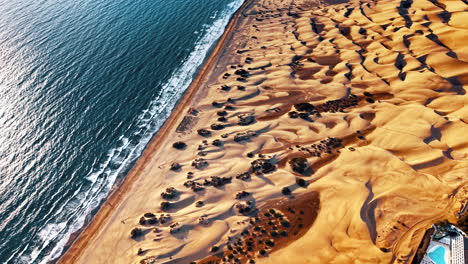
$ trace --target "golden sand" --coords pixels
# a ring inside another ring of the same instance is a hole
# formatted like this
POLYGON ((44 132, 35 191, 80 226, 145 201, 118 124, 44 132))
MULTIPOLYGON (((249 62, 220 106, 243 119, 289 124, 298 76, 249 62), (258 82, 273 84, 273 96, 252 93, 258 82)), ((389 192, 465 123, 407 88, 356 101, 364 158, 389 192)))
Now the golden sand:
POLYGON ((149 146, 121 187, 115 191, 88 227, 58 263, 210 263, 245 263, 252 258, 257 263, 410 263, 427 229, 436 221, 444 219, 456 222, 456 215, 468 201, 468 44, 468 3, 461 1, 418 0, 410 1, 354 1, 333 5, 324 1, 290 0, 248 0, 233 20, 214 52, 171 117, 149 146), (272 208, 277 215, 266 215, 272 208), (173 147, 174 142, 185 142, 179 146, 173 147))

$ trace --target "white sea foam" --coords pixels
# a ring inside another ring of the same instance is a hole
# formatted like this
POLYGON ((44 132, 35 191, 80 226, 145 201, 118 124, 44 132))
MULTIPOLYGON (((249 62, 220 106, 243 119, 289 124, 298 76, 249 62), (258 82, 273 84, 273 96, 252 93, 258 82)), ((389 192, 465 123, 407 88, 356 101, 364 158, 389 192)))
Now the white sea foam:
POLYGON ((168 117, 180 97, 190 84, 197 70, 204 60, 213 45, 220 37, 234 12, 241 6, 244 0, 233 0, 222 13, 216 14, 217 18, 212 25, 206 25, 200 33, 200 37, 191 53, 185 60, 180 68, 173 72, 170 79, 164 84, 160 93, 152 102, 148 109, 144 110, 137 118, 137 131, 131 136, 142 136, 138 142, 131 142, 130 136, 121 136, 116 147, 108 152, 106 160, 102 162, 98 168, 90 172, 86 178, 90 183, 89 187, 79 189, 54 215, 56 216, 69 215, 68 219, 58 220, 53 218, 38 232, 36 244, 31 250, 29 245, 20 252, 9 259, 6 263, 47 263, 59 257, 71 235, 82 227, 92 212, 110 192, 117 178, 124 171, 139 157, 146 146, 168 117))

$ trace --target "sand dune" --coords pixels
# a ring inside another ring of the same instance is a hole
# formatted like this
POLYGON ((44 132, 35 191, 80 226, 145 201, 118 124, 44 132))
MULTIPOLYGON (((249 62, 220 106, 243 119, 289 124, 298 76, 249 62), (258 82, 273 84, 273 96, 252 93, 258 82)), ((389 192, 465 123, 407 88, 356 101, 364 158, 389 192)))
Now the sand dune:
POLYGON ((256 0, 247 2, 176 112, 147 150, 125 183, 113 196, 60 262, 69 263, 230 263, 254 261, 258 263, 410 263, 427 228, 436 221, 444 219, 456 222, 456 214, 468 201, 468 47, 467 3, 462 1, 413 0, 397 1, 352 1, 348 2, 256 0))

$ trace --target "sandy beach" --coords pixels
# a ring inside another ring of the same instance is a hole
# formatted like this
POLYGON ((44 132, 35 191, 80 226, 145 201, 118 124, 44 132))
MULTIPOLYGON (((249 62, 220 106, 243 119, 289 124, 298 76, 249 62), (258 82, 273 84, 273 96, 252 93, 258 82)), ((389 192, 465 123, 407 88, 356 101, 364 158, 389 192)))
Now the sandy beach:
POLYGON ((247 0, 231 21, 219 42, 167 122, 154 138, 125 180, 113 193, 58 263, 390 263, 411 263, 426 231, 434 222, 446 219, 456 224, 468 201, 468 68, 468 3, 464 1, 411 0, 403 1, 375 1, 247 0))

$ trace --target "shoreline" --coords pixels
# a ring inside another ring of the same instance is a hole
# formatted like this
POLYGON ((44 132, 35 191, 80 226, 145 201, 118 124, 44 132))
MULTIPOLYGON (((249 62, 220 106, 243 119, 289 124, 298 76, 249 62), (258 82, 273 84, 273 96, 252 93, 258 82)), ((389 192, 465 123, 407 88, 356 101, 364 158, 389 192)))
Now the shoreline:
POLYGON ((222 53, 226 43, 231 38, 240 17, 245 9, 256 0, 244 0, 242 5, 231 17, 221 37, 215 44, 209 55, 205 59, 192 82, 180 99, 168 118, 146 147, 142 154, 137 160, 126 176, 118 183, 114 187, 108 197, 93 216, 89 223, 76 232, 72 234, 64 249, 60 257, 51 263, 72 263, 80 253, 86 247, 87 241, 93 237, 96 233, 95 231, 100 228, 114 208, 114 206, 122 200, 122 196, 127 192, 134 181, 139 175, 165 136, 178 124, 179 116, 185 114, 183 112, 192 99, 191 97, 200 89, 203 81, 214 67, 216 67, 215 61, 219 58, 220 53, 222 53))

